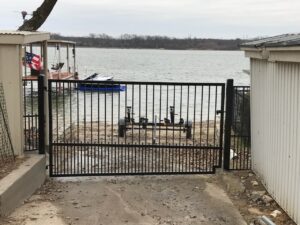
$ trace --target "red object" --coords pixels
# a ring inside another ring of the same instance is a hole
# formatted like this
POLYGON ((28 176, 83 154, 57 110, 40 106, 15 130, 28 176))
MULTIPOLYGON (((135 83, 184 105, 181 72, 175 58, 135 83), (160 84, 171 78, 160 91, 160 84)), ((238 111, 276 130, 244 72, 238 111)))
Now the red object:
POLYGON ((26 52, 26 57, 25 55, 26 64, 29 68, 39 71, 41 70, 41 57, 38 55, 32 53, 26 52))

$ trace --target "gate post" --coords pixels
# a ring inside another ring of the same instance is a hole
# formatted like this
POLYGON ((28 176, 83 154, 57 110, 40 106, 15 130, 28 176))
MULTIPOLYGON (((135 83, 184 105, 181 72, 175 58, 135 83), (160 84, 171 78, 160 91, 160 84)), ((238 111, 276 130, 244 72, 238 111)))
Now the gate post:
POLYGON ((44 101, 44 80, 45 76, 43 75, 39 75, 38 78, 38 116, 39 138, 39 154, 45 154, 45 120, 44 101))
POLYGON ((234 94, 233 79, 228 79, 226 85, 226 106, 225 123, 224 142, 224 152, 223 163, 223 167, 225 170, 229 170, 230 168, 230 157, 231 137, 231 132, 233 112, 233 102, 234 94))

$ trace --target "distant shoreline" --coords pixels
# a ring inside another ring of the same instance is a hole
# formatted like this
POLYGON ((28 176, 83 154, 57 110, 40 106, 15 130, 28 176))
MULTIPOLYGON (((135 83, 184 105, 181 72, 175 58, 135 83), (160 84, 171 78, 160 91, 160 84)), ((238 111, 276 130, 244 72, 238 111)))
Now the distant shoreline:
POLYGON ((111 37, 105 34, 101 34, 97 35, 94 34, 86 37, 74 36, 64 36, 57 34, 52 34, 50 39, 57 39, 71 41, 76 42, 78 47, 93 48, 121 49, 140 49, 147 50, 145 49, 158 50, 188 50, 192 51, 203 50, 211 51, 215 50, 222 51, 235 51, 240 50, 240 45, 246 40, 238 39, 220 39, 186 38, 173 38, 161 36, 149 36, 127 35, 123 35, 118 38, 111 37))
POLYGON ((106 49, 124 50, 160 50, 177 51, 241 51, 238 47, 238 49, 205 49, 173 49, 155 48, 126 48, 110 47, 106 47, 88 46, 84 46, 76 45, 76 48, 89 48, 106 49))

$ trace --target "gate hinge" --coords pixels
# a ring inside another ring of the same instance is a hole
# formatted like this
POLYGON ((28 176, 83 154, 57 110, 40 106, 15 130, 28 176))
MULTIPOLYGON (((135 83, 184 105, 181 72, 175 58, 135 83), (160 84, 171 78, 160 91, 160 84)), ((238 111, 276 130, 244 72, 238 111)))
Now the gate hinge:
POLYGON ((217 110, 216 113, 217 115, 223 113, 225 113, 225 111, 223 110, 217 110))

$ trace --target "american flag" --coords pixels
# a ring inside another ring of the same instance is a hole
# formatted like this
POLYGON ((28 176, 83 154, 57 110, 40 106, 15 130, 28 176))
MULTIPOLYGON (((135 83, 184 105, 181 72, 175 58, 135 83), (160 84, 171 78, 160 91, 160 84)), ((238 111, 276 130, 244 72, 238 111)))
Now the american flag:
POLYGON ((38 55, 32 53, 26 52, 25 61, 26 59, 26 64, 29 68, 39 71, 41 70, 41 57, 38 55))

